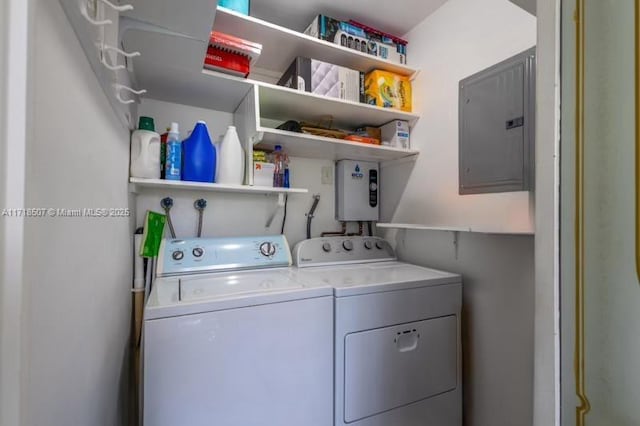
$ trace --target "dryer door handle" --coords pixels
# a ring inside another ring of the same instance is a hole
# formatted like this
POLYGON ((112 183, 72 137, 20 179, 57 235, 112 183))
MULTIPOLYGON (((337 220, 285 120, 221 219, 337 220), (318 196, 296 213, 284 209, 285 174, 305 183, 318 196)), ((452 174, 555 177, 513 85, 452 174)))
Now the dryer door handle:
POLYGON ((400 332, 398 332, 394 340, 396 347, 399 352, 409 352, 415 350, 418 346, 420 335, 416 329, 411 329, 400 332))

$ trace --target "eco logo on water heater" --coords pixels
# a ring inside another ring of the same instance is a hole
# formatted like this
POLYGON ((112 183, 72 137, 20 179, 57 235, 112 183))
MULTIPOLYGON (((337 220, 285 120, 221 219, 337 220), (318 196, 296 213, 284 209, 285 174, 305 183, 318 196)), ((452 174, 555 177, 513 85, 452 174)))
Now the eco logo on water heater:
POLYGON ((354 172, 351 175, 353 179, 361 179, 365 176, 364 175, 362 172, 361 174, 361 170, 358 164, 356 164, 354 172))

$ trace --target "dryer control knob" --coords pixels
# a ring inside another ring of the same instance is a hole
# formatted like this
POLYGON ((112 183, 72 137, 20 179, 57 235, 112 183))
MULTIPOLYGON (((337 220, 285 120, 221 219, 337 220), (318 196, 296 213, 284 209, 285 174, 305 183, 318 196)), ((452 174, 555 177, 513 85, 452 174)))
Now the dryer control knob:
POLYGON ((330 243, 326 242, 327 243, 323 243, 322 248, 323 251, 328 253, 329 252, 330 252, 332 248, 330 243))
POLYGON ((200 247, 197 247, 192 250, 193 257, 199 258, 203 256, 204 254, 204 249, 200 247))
POLYGON ((383 250, 384 246, 383 242, 379 241, 378 240, 375 244, 377 249, 383 250))
POLYGON ((372 242, 367 240, 367 241, 364 242, 364 246, 367 250, 371 250, 373 247, 373 246, 372 242))
POLYGON ((172 251, 172 256, 173 260, 178 261, 182 260, 184 257, 184 252, 181 250, 177 250, 173 252, 172 251))
POLYGON ((346 251, 350 251, 353 250, 353 242, 350 240, 345 240, 342 245, 343 247, 346 251))
POLYGON ((276 247, 273 243, 269 242, 263 242, 260 246, 259 248, 262 255, 266 257, 269 257, 274 255, 276 251, 276 247))

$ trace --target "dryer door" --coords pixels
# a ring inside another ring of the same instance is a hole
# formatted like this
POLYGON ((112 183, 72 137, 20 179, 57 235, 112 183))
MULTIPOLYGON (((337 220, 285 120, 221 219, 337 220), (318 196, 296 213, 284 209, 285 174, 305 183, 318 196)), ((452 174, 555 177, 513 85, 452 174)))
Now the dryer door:
POLYGON ((349 334, 345 339, 345 360, 344 421, 349 423, 457 388, 457 317, 453 315, 444 317, 349 334))

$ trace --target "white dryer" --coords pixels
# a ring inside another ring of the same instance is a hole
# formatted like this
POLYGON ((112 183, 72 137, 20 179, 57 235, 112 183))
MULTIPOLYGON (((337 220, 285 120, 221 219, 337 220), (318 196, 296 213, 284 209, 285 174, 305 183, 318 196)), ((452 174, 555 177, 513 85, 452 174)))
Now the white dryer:
POLYGON ((462 426, 462 414, 460 317, 462 285, 459 275, 421 267, 397 261, 392 248, 385 240, 373 237, 331 237, 310 239, 297 244, 294 250, 294 262, 298 267, 295 279, 313 286, 329 285, 334 289, 335 305, 335 345, 334 426, 462 426))
POLYGON ((284 235, 272 237, 166 240, 162 242, 158 266, 158 275, 144 310, 144 426, 301 426, 331 426, 333 422, 333 291, 329 286, 300 284, 291 277, 291 255, 284 235))

